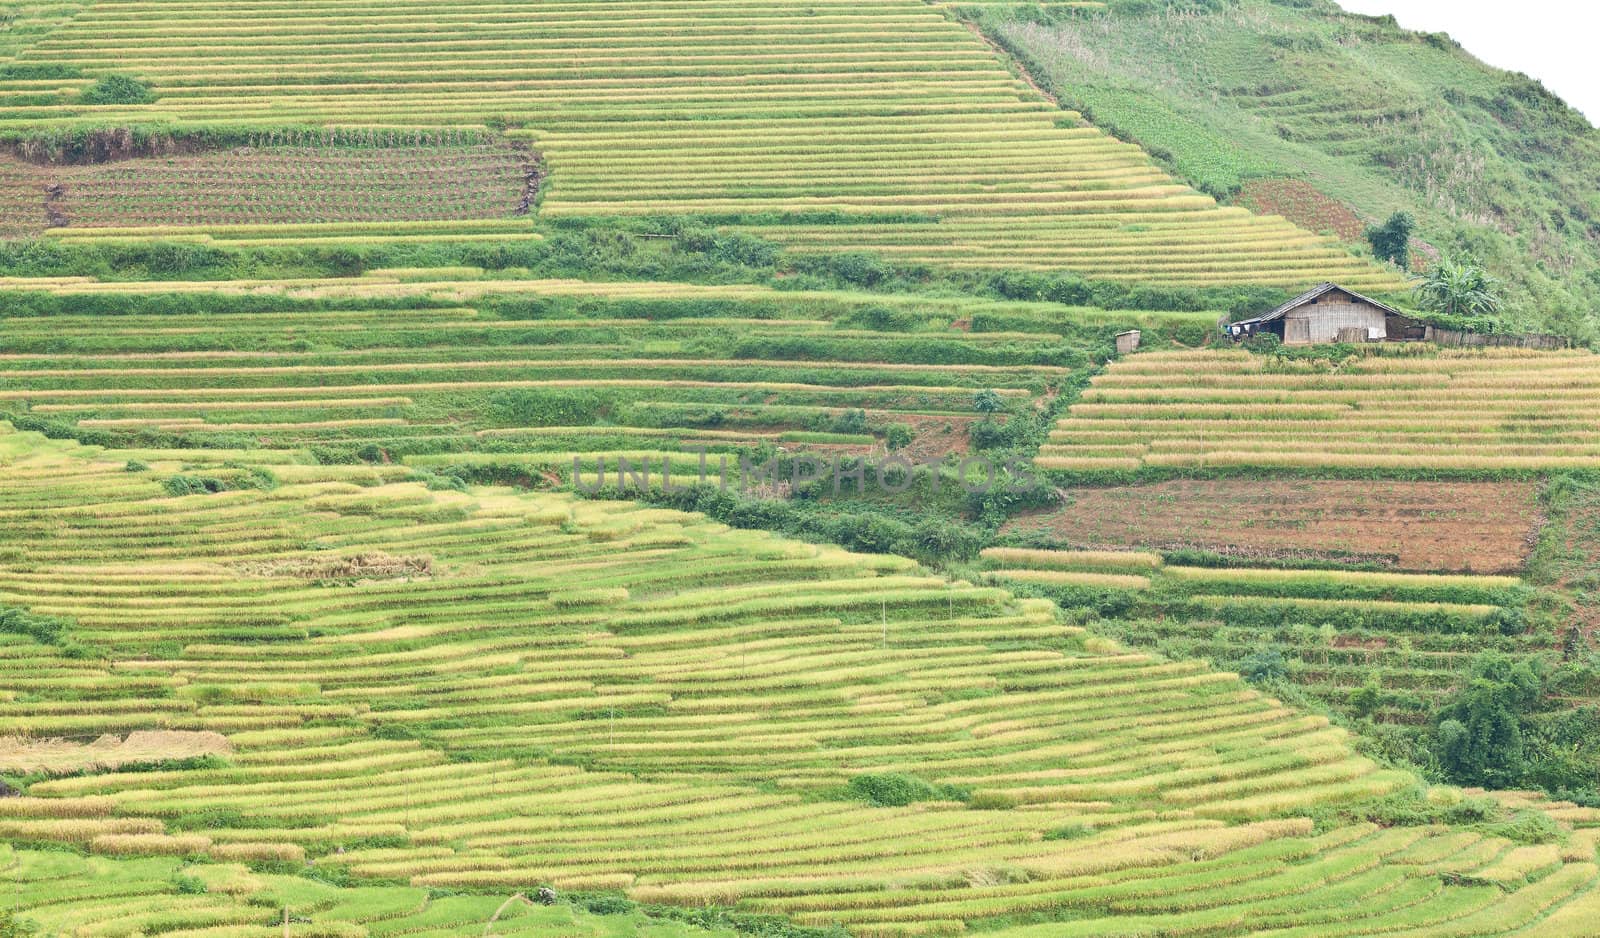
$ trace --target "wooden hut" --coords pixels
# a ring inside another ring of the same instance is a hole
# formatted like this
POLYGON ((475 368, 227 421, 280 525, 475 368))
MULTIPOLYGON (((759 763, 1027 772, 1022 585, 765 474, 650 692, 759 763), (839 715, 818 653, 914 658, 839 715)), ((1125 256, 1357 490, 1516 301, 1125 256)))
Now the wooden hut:
POLYGON ((1408 317, 1397 309, 1332 283, 1325 283, 1266 314, 1231 324, 1227 327, 1230 337, 1241 340, 1266 332, 1276 334, 1287 346, 1335 342, 1416 341, 1426 338, 1423 324, 1408 317))

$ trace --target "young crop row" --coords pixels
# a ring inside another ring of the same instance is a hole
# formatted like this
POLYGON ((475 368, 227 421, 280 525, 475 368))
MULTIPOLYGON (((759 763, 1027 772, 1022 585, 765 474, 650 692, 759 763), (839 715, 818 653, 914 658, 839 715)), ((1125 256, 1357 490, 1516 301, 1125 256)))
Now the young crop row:
POLYGON ((377 148, 253 148, 160 159, 79 166, 40 167, 18 161, 5 161, 0 169, 0 203, 16 206, 7 216, 12 233, 170 225, 183 235, 246 221, 269 225, 359 221, 384 222, 380 230, 391 231, 396 222, 510 217, 517 211, 528 188, 526 158, 509 147, 479 144, 377 148))

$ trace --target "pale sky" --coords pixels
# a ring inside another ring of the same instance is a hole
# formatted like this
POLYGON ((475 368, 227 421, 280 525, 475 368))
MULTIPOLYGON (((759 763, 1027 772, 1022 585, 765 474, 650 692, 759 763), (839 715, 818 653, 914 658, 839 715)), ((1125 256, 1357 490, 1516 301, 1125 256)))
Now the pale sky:
POLYGON ((1587 0, 1465 0, 1337 0, 1347 10, 1371 15, 1393 14, 1406 29, 1448 33, 1476 57, 1499 68, 1523 72, 1543 82, 1544 86, 1586 115, 1592 124, 1600 124, 1600 48, 1595 43, 1600 33, 1600 7, 1587 0))

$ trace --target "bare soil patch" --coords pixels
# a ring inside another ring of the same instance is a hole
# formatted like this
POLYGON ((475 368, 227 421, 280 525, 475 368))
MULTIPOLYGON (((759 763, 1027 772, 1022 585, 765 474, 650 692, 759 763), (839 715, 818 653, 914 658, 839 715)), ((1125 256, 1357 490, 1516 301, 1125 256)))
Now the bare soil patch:
POLYGON ((1086 548, 1200 549, 1251 560, 1329 560, 1375 563, 1398 570, 1509 573, 1522 569, 1543 521, 1536 483, 1438 483, 1284 479, 1262 480, 1175 481, 1144 486, 1064 489, 1065 507, 1015 518, 1004 527, 1004 534, 1044 533, 1066 546, 1086 548))
POLYGON ((1366 224, 1349 206, 1323 193, 1305 181, 1293 179, 1253 180, 1242 186, 1235 202, 1258 213, 1279 215, 1312 232, 1332 232, 1343 241, 1356 242, 1363 240, 1366 224))

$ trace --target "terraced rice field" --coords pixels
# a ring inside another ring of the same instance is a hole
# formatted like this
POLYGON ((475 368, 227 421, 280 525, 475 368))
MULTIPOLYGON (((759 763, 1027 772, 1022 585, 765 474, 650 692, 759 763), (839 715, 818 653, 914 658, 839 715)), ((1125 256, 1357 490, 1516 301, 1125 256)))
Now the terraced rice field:
MULTIPOLYGON (((1173 657, 1206 660, 1221 668, 1236 669, 1269 650, 1283 656, 1285 676, 1318 700, 1353 717, 1371 717, 1380 723, 1423 726, 1465 682, 1474 658, 1483 651, 1499 651, 1513 660, 1560 658, 1560 637, 1527 625, 1525 611, 1534 591, 1516 577, 1289 569, 1207 568, 1163 564, 1158 553, 990 548, 983 556, 993 580, 1071 606, 1117 610, 1095 626, 1137 647, 1145 647, 1173 657), (1376 681, 1379 699, 1358 706, 1355 692, 1376 681)), ((1568 687, 1575 702, 1600 698, 1600 687, 1568 687)))
POLYGON ((602 917, 577 911, 565 904, 546 908, 507 896, 440 896, 418 887, 373 886, 344 889, 302 877, 258 872, 241 863, 192 864, 175 857, 124 859, 79 856, 58 851, 16 850, 0 844, 0 913, 16 910, 49 934, 229 935, 274 938, 281 935, 350 937, 424 935, 430 938, 479 938, 493 919, 492 935, 577 938, 614 938, 635 928, 656 938, 733 938, 736 932, 652 923, 633 913, 602 917))
POLYGON ((1069 472, 1246 467, 1269 469, 1416 471, 1434 476, 1526 474, 1592 466, 1600 455, 1600 358, 1586 351, 1556 353, 1515 350, 1454 351, 1417 347, 1394 353, 1378 349, 1341 364, 1287 361, 1236 351, 1152 353, 1119 360, 1096 379, 1053 432, 1038 461, 1041 467, 1069 472))
POLYGON ((39 235, 47 229, 160 225, 196 227, 254 224, 328 224, 344 222, 397 222, 512 218, 529 192, 532 157, 506 146, 485 144, 439 145, 416 134, 393 136, 410 138, 411 145, 366 147, 266 144, 213 152, 74 166, 42 166, 0 157, 0 205, 6 208, 1 235, 39 235))
MULTIPOLYGON (((1287 287, 1333 279, 1362 290, 1398 289, 1394 275, 1287 221, 1225 207, 1170 178, 1136 147, 1116 141, 1059 108, 1009 73, 991 50, 962 24, 921 0, 886 0, 866 5, 837 0, 614 2, 563 0, 530 7, 493 0, 465 4, 412 0, 386 4, 237 0, 221 18, 213 5, 165 0, 100 0, 18 54, 17 64, 55 78, 0 78, 0 98, 16 102, 0 116, 0 131, 168 121, 181 125, 498 128, 544 153, 552 175, 541 213, 548 218, 696 213, 741 222, 799 251, 868 250, 898 261, 963 267, 1069 269, 1097 279, 1188 285, 1261 284, 1287 287), (78 96, 95 78, 115 70, 150 82, 159 100, 147 105, 84 105, 78 96)), ((426 224, 394 227, 388 233, 427 238, 448 230, 426 224)), ((144 233, 168 236, 210 232, 205 224, 144 233)))
POLYGON ((1074 311, 1054 305, 841 294, 786 294, 762 288, 549 281, 426 280, 408 283, 378 277, 284 284, 98 284, 70 281, 13 281, 0 287, 45 288, 102 312, 7 317, 0 321, 0 411, 55 423, 104 442, 253 449, 318 447, 345 453, 376 446, 379 459, 458 462, 469 451, 485 462, 508 457, 557 472, 577 455, 692 452, 699 446, 725 454, 761 446, 859 454, 884 453, 889 438, 910 457, 933 458, 966 450, 980 392, 994 390, 1010 413, 1045 407, 1059 388, 1089 365, 1093 349, 1131 318, 1156 326, 1189 323, 1196 314, 1146 315, 1074 311), (873 326, 885 310, 914 324, 873 326))
POLYGON ((1248 562, 1319 561, 1373 565, 1408 571, 1443 571, 1499 574, 1520 572, 1544 521, 1537 482, 1386 482, 1378 488, 1365 481, 1254 478, 1248 481, 1188 479, 1133 486, 1068 488, 1061 507, 1018 517, 1007 523, 1002 534, 1080 548, 1115 549, 1199 550, 1248 562))
MULTIPOLYGON (((265 936, 273 917, 213 894, 173 902, 151 880, 171 875, 166 855, 219 860, 186 876, 255 879, 239 895, 295 888, 228 864, 286 862, 403 883, 361 907, 413 915, 420 887, 503 895, 538 883, 681 905, 722 904, 869 935, 955 934, 988 920, 1037 913, 1044 922, 992 931, 1003 938, 1120 933, 1363 934, 1412 928, 1461 937, 1536 925, 1539 935, 1583 935, 1593 921, 1597 811, 1540 804, 1564 825, 1564 842, 1531 848, 1444 827, 1317 826, 1303 815, 1415 784, 1353 753, 1347 735, 1204 668, 1125 651, 1060 622, 1051 604, 927 575, 908 562, 729 530, 696 516, 557 495, 427 490, 402 468, 315 466, 257 453, 253 487, 174 498, 164 481, 179 473, 237 479, 243 473, 195 452, 105 451, 10 432, 0 436, 0 601, 59 624, 0 634, 0 733, 35 739, 153 730, 223 733, 232 752, 202 764, 39 780, 0 804, 0 837, 71 844, 93 856, 156 855, 156 860, 115 860, 125 908, 151 934, 207 924, 265 936), (880 807, 827 795, 854 778, 908 774, 944 788, 939 800, 880 807)), ((0 877, 26 884, 2 904, 53 922, 105 921, 104 879, 88 880, 83 859, 0 853, 0 877), (45 902, 29 884, 54 877, 45 902)), ((295 883, 316 897, 294 934, 408 934, 363 922, 359 897, 295 883)))

